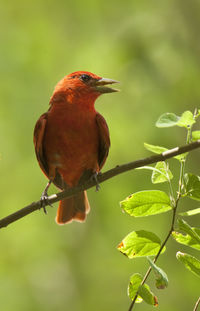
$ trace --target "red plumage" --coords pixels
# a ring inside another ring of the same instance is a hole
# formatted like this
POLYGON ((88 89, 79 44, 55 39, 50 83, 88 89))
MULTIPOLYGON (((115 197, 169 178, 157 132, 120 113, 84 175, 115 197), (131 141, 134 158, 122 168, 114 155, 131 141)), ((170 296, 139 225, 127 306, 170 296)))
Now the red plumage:
MULTIPOLYGON (((105 85, 117 82, 117 81, 102 78, 89 72, 79 71, 64 77, 56 86, 50 101, 50 109, 40 117, 35 126, 34 135, 34 142, 37 159, 42 170, 49 180, 51 180, 59 189, 63 190, 80 184, 92 177, 93 174, 99 172, 104 164, 107 157, 110 145, 109 132, 105 119, 95 110, 94 105, 95 101, 100 94, 113 92, 117 91, 105 85)), ((70 198, 60 201, 56 221, 60 224, 71 222, 73 220, 84 221, 90 208, 86 192, 86 190, 70 198)))

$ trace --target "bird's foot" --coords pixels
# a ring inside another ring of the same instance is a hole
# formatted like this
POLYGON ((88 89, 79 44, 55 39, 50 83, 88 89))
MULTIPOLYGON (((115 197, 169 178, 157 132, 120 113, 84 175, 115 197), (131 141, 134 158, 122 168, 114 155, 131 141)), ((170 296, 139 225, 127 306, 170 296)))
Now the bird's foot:
POLYGON ((102 174, 99 172, 100 173, 96 172, 92 175, 92 180, 95 181, 96 185, 96 191, 97 193, 100 189, 100 187, 97 176, 102 174))
POLYGON ((48 205, 52 206, 53 205, 49 202, 48 198, 48 194, 47 192, 49 187, 51 183, 51 181, 49 181, 46 186, 43 192, 42 193, 40 200, 41 207, 43 210, 45 214, 47 214, 46 205, 48 205))

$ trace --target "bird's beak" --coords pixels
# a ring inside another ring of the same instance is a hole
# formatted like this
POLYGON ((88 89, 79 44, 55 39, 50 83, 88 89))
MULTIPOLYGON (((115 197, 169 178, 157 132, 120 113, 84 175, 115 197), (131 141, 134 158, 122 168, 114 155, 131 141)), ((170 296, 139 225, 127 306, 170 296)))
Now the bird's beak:
POLYGON ((118 92, 119 90, 105 86, 107 85, 117 83, 118 83, 120 82, 115 80, 104 78, 99 79, 101 80, 96 80, 95 83, 94 87, 96 91, 97 91, 102 94, 105 93, 118 92))

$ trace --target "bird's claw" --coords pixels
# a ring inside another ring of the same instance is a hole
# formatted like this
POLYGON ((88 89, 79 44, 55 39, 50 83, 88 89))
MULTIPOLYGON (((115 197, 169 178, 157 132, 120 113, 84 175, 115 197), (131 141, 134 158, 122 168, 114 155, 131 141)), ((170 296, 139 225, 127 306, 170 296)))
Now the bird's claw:
POLYGON ((47 213, 47 211, 45 206, 47 205, 48 197, 48 196, 44 194, 44 193, 43 191, 41 198, 40 199, 40 203, 41 207, 43 210, 46 215, 47 213))
POLYGON ((92 180, 94 180, 96 184, 96 191, 97 193, 100 189, 100 187, 97 176, 101 173, 99 173, 95 172, 92 176, 92 180))
POLYGON ((43 192, 41 197, 40 200, 41 207, 46 215, 47 213, 46 206, 48 205, 52 207, 54 206, 50 203, 50 202, 48 198, 48 197, 47 193, 43 192))
POLYGON ((49 181, 42 194, 40 200, 41 207, 43 210, 45 214, 47 214, 46 205, 48 205, 52 207, 53 207, 51 203, 49 201, 47 192, 49 187, 51 183, 51 181, 49 181))

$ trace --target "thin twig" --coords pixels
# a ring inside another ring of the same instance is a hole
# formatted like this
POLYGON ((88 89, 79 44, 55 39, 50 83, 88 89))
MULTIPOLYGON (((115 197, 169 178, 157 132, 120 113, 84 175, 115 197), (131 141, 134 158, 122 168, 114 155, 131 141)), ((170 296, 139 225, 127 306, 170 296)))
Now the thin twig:
MULTIPOLYGON (((164 152, 160 154, 145 158, 121 165, 119 165, 98 176, 98 183, 101 183, 113 177, 123 173, 130 170, 147 165, 168 159, 180 154, 191 151, 200 147, 200 140, 193 142, 193 143, 171 149, 164 152)), ((61 200, 65 198, 70 197, 84 190, 86 190, 96 185, 96 181, 91 179, 82 185, 67 190, 50 196, 49 195, 47 202, 43 206, 43 207, 61 200)), ((41 200, 31 203, 31 204, 4 218, 0 220, 0 228, 5 227, 23 217, 41 208, 41 200)))
POLYGON ((198 307, 200 304, 200 296, 197 301, 193 310, 193 311, 197 311, 198 307))

